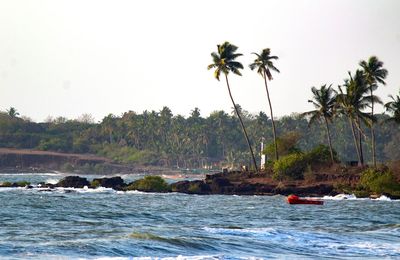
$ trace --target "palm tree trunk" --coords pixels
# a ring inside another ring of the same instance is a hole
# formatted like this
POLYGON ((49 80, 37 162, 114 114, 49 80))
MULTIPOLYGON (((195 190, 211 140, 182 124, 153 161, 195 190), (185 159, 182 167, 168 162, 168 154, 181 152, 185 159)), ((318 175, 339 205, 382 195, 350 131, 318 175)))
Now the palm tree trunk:
POLYGON ((330 153, 332 165, 333 165, 335 161, 334 162, 334 158, 332 146, 330 134, 330 131, 327 119, 328 118, 324 117, 326 129, 327 131, 327 137, 330 150, 330 153))
MULTIPOLYGON (((373 120, 371 118, 371 144, 372 154, 373 166, 376 167, 376 162, 375 145, 375 136, 373 120)), ((373 95, 373 91, 372 87, 370 88, 371 94, 371 112, 372 118, 374 115, 374 106, 373 95)))
POLYGON ((266 72, 264 70, 264 74, 263 76, 264 78, 267 95, 270 111, 271 116, 271 120, 273 129, 273 134, 275 150, 275 160, 277 160, 279 159, 277 143, 276 132, 275 124, 273 114, 272 105, 270 99, 269 91, 268 89, 266 76, 266 72))
POLYGON ((230 88, 228 78, 226 73, 225 76, 225 77, 228 89, 229 95, 233 104, 234 107, 237 115, 239 119, 241 126, 247 142, 249 149, 250 150, 254 165, 256 172, 258 172, 258 169, 257 165, 253 151, 253 150, 250 143, 246 130, 241 117, 233 99, 230 88))
POLYGON ((360 167, 361 163, 361 160, 358 144, 355 131, 353 122, 351 118, 349 116, 349 121, 351 128, 353 136, 353 138, 355 145, 356 150, 358 159, 358 164, 360 167))
POLYGON ((361 163, 361 165, 364 165, 363 149, 362 146, 362 131, 360 121, 360 119, 357 115, 357 123, 359 127, 358 132, 359 148, 361 163))

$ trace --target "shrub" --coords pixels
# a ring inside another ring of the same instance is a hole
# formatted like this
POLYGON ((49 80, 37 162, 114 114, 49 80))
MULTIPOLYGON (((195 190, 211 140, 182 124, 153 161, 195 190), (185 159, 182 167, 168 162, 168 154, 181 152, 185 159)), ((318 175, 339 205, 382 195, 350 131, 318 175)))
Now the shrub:
POLYGON ((30 185, 30 182, 26 181, 20 181, 15 184, 19 187, 25 187, 30 185))
MULTIPOLYGON (((311 164, 323 164, 330 163, 331 161, 330 150, 328 146, 323 145, 319 145, 315 147, 310 151, 308 152, 306 156, 310 163, 311 164)), ((334 160, 335 162, 339 162, 336 151, 333 150, 334 160)))
MULTIPOLYGON (((297 132, 288 132, 282 136, 278 138, 277 137, 277 142, 278 152, 280 156, 282 156, 295 153, 301 153, 300 149, 296 146, 300 138, 300 134, 297 132)), ((263 153, 267 155, 267 158, 275 158, 275 146, 273 142, 267 144, 265 149, 264 149, 263 153)))
POLYGON ((290 154, 282 157, 277 161, 274 164, 273 171, 274 169, 273 179, 277 180, 281 180, 286 179, 293 180, 302 179, 303 177, 303 173, 307 165, 307 161, 305 156, 303 154, 299 153, 293 153, 295 154, 290 154))
POLYGON ((6 182, 8 181, 4 182, 0 185, 2 187, 12 187, 12 183, 10 182, 6 182))
POLYGON ((165 180, 159 176, 146 176, 142 179, 136 180, 127 187, 127 190, 136 190, 150 192, 168 192, 169 190, 169 186, 165 180))
POLYGON ((96 179, 96 180, 91 181, 90 186, 91 187, 93 188, 97 188, 101 186, 101 184, 100 180, 96 179))
POLYGON ((369 168, 362 173, 360 180, 360 186, 364 189, 368 190, 368 191, 380 194, 392 194, 396 193, 396 194, 400 193, 400 183, 397 182, 392 172, 387 169, 379 170, 380 169, 369 168))
POLYGON ((46 139, 42 139, 39 144, 37 148, 37 149, 47 151, 49 150, 54 151, 66 152, 71 150, 72 143, 70 139, 71 138, 61 137, 53 137, 46 139))

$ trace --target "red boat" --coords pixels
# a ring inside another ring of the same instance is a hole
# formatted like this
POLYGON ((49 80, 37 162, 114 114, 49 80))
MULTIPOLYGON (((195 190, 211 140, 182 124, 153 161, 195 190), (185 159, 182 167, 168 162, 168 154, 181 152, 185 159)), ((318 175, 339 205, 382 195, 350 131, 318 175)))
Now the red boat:
POLYGON ((287 198, 287 202, 290 204, 306 204, 319 205, 323 205, 324 201, 323 200, 309 199, 299 198, 298 196, 294 195, 289 195, 287 198))

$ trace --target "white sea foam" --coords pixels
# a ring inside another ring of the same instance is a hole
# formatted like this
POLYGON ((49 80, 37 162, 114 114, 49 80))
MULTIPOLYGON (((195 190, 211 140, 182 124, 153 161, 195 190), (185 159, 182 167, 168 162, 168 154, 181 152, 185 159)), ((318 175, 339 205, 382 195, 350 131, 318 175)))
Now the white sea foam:
POLYGON ((381 197, 375 198, 358 198, 353 194, 339 194, 335 196, 325 196, 321 198, 324 200, 364 200, 383 201, 400 201, 400 200, 393 200, 388 197, 384 195, 379 196, 381 197))
POLYGON ((45 183, 53 184, 57 184, 59 181, 59 179, 54 178, 50 178, 46 180, 45 183))
POLYGON ((335 196, 325 196, 321 199, 328 200, 354 200, 359 199, 353 194, 339 194, 335 196))
POLYGON ((384 201, 392 201, 390 198, 384 195, 382 195, 378 198, 377 198, 373 200, 384 201))
POLYGON ((69 192, 86 193, 116 193, 116 191, 114 189, 110 188, 99 187, 94 189, 91 189, 86 186, 83 187, 85 188, 56 188, 57 191, 65 192, 69 192))
POLYGON ((211 233, 215 234, 232 235, 241 235, 245 234, 262 235, 269 235, 276 234, 277 230, 273 228, 247 228, 243 229, 237 228, 220 228, 204 227, 203 229, 208 232, 211 233))

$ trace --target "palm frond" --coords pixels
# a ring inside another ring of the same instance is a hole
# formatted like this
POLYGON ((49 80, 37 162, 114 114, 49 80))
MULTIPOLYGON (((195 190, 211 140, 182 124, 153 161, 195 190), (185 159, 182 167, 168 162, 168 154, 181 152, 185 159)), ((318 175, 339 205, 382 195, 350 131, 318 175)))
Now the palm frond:
POLYGON ((241 76, 242 76, 242 75, 238 69, 236 68, 232 68, 231 71, 235 74, 241 76))
POLYGON ((233 67, 237 69, 242 69, 244 68, 242 64, 240 62, 232 61, 228 63, 228 66, 233 67))

